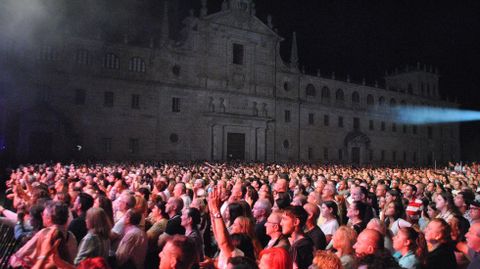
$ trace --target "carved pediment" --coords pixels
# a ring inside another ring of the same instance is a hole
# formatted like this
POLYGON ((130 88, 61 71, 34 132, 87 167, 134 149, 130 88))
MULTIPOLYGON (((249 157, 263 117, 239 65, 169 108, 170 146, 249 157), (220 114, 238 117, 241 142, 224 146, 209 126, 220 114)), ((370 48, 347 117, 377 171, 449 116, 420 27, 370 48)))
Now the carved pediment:
POLYGON ((244 12, 224 11, 209 16, 205 18, 211 22, 223 25, 241 29, 252 32, 255 32, 276 37, 281 39, 281 37, 255 16, 249 14, 244 12))

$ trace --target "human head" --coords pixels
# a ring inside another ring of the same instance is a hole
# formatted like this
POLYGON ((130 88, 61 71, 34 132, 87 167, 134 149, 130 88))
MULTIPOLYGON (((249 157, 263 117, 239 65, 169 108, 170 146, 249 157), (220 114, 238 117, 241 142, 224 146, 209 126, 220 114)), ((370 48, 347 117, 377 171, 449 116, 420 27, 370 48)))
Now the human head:
POLYGON ((323 187, 322 196, 322 200, 326 201, 327 200, 333 200, 335 196, 336 191, 335 187, 331 184, 326 184, 324 188, 323 187))
POLYGON ((435 199, 437 209, 441 212, 445 210, 453 210, 455 207, 452 195, 448 192, 442 192, 438 194, 435 199))
POLYGON ((461 191, 455 196, 454 201, 455 206, 459 207, 457 208, 462 208, 467 209, 474 200, 475 198, 475 194, 471 191, 461 191))
POLYGON ((470 216, 472 220, 472 223, 480 220, 480 201, 473 201, 470 206, 470 216))
POLYGON ((184 209, 182 213, 181 220, 181 225, 184 227, 190 227, 197 228, 200 223, 201 219, 201 215, 199 210, 197 208, 193 208, 189 207, 191 208, 184 209))
POLYGON ((165 211, 166 209, 167 214, 171 217, 175 215, 179 215, 181 212, 183 208, 184 204, 182 199, 178 197, 170 197, 167 202, 165 211))
POLYGON ((353 252, 353 246, 355 243, 357 239, 357 235, 354 229, 347 226, 340 226, 334 234, 332 238, 333 243, 333 247, 337 250, 342 250, 342 251, 345 255, 354 253, 353 252))
POLYGON ((95 257, 91 258, 87 258, 81 261, 76 268, 79 269, 108 269, 110 268, 108 265, 107 261, 102 257, 95 257))
POLYGON ((363 220, 365 216, 367 208, 366 204, 363 202, 359 201, 355 201, 351 203, 347 210, 347 217, 352 218, 359 218, 357 219, 363 220))
POLYGON ((118 208, 121 212, 125 212, 130 209, 135 207, 136 201, 135 197, 131 194, 127 192, 123 192, 119 198, 118 207, 118 208))
POLYGON ((69 210, 67 205, 61 202, 49 201, 46 205, 43 211, 42 216, 42 220, 45 227, 48 227, 52 225, 64 225, 67 223, 69 212, 68 214, 68 210, 69 210))
POLYGON ((74 205, 74 209, 75 209, 77 213, 86 213, 88 209, 89 209, 93 206, 94 202, 94 200, 92 196, 86 193, 82 193, 84 192, 80 193, 79 194, 76 199, 74 205))
POLYGON ((404 208, 401 202, 393 201, 392 201, 385 206, 385 216, 387 217, 391 217, 395 220, 402 217, 404 213, 404 208))
POLYGON ((338 206, 336 202, 332 201, 323 201, 321 207, 321 215, 325 218, 331 215, 332 216, 338 221, 338 206))
POLYGON ((299 206, 291 206, 286 208, 282 217, 281 221, 282 233, 286 235, 290 235, 294 232, 297 232, 302 231, 308 217, 308 214, 303 207, 299 206))
POLYGON ((258 269, 258 267, 254 260, 250 258, 242 256, 236 256, 228 259, 227 265, 226 269, 258 269))
POLYGON ((469 230, 466 235, 466 239, 468 247, 472 249, 476 252, 480 252, 480 223, 475 223, 470 226, 469 230))
POLYGON ((357 257, 361 257, 374 254, 378 251, 384 249, 384 239, 382 235, 378 231, 370 229, 365 229, 358 235, 357 241, 353 247, 355 251, 357 257))
POLYGON ((231 226, 231 233, 241 233, 250 235, 253 231, 253 224, 251 219, 244 216, 240 216, 236 218, 231 226))
POLYGON ((268 218, 267 217, 267 222, 265 223, 266 233, 268 235, 271 237, 282 233, 282 230, 281 225, 280 225, 283 213, 279 212, 272 212, 268 218))
POLYGON ((182 195, 186 193, 186 188, 185 183, 181 182, 180 182, 176 184, 175 185, 173 192, 173 196, 177 198, 181 197, 182 195))
POLYGON ((376 188, 375 195, 378 197, 385 197, 385 196, 387 192, 387 186, 384 184, 378 184, 376 188))
POLYGON ((416 186, 411 184, 406 184, 405 188, 404 189, 404 197, 410 200, 411 199, 415 197, 417 190, 416 186))
POLYGON ((139 225, 141 221, 142 215, 141 213, 134 209, 129 209, 125 214, 125 224, 134 225, 132 226, 137 226, 139 225))
POLYGON ((289 254, 284 248, 278 247, 273 248, 265 249, 259 253, 259 269, 291 269, 293 264, 293 263, 289 254))
POLYGON ((412 227, 405 227, 401 228, 393 238, 393 247, 396 251, 400 251, 400 252, 404 250, 411 251, 416 254, 417 257, 421 258, 425 254, 426 248, 426 243, 423 234, 418 232, 412 227))
POLYGON ((92 207, 87 211, 86 216, 86 225, 89 230, 94 231, 92 232, 102 238, 107 239, 109 238, 111 227, 112 225, 107 215, 103 209, 102 208, 98 208, 92 207))
POLYGON ((190 269, 196 259, 196 252, 194 243, 185 236, 181 235, 176 235, 168 239, 162 251, 159 253, 160 261, 159 269, 169 269, 173 268, 180 269, 190 269))
POLYGON ((384 222, 377 218, 372 218, 368 223, 366 227, 367 229, 371 229, 375 230, 379 232, 384 236, 386 235, 386 227, 384 223, 384 222))
POLYGON ((445 243, 451 241, 451 228, 448 223, 444 220, 439 218, 434 218, 436 219, 431 220, 424 231, 425 235, 425 240, 431 244, 433 245, 445 243))
POLYGON ((309 203, 308 203, 303 206, 308 215, 307 222, 314 224, 316 224, 317 220, 318 219, 320 215, 320 211, 319 207, 313 204, 309 203))
POLYGON ((312 264, 316 266, 319 269, 343 269, 343 267, 339 257, 333 253, 330 253, 326 251, 322 250, 319 250, 315 252, 312 264))
POLYGON ((354 202, 355 201, 365 201, 366 197, 366 192, 363 191, 364 188, 360 186, 355 186, 357 187, 353 187, 351 192, 351 196, 354 202))
POLYGON ((253 207, 252 212, 253 216, 257 222, 266 219, 271 212, 272 205, 271 204, 269 200, 265 199, 260 199, 256 201, 253 207))

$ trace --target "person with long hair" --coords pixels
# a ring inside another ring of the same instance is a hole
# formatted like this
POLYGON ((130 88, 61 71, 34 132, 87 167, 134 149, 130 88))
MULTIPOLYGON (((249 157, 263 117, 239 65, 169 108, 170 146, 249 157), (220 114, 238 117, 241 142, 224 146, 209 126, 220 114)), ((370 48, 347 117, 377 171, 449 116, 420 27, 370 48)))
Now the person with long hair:
POLYGON ((245 234, 251 238, 254 246, 255 251, 255 255, 258 257, 259 254, 262 249, 262 246, 259 240, 258 240, 254 230, 254 225, 253 221, 249 218, 242 216, 238 216, 234 221, 231 227, 231 230, 230 234, 241 233, 241 234, 245 234))
POLYGON ((98 208, 92 207, 87 211, 86 216, 86 224, 88 231, 84 238, 81 240, 78 251, 77 255, 74 261, 74 264, 77 265, 83 260, 89 257, 102 257, 107 259, 109 255, 110 245, 109 234, 110 236, 111 225, 107 215, 102 208, 98 208))
POLYGON ((423 233, 417 231, 411 227, 405 227, 399 229, 398 233, 393 238, 393 246, 396 251, 394 257, 402 268, 409 269, 418 269, 420 268, 426 253, 427 249, 426 243, 424 238, 423 233))
POLYGON ((107 197, 103 195, 98 195, 94 201, 94 205, 93 206, 98 208, 98 207, 103 209, 112 225, 113 225, 114 221, 113 212, 112 201, 107 197))
POLYGON ((438 218, 442 218, 443 219, 448 223, 454 216, 455 215, 460 215, 460 214, 457 208, 454 203, 453 197, 450 193, 446 192, 441 192, 435 197, 436 206, 440 213, 439 212, 438 218))
POLYGON ((331 240, 336 231, 339 227, 338 207, 335 201, 324 201, 321 206, 321 214, 325 221, 320 227, 323 232, 325 235, 327 243, 328 244, 331 240))
POLYGON ((400 203, 395 201, 392 201, 386 205, 385 212, 385 223, 388 228, 392 233, 393 235, 397 235, 396 234, 400 228, 406 227, 410 227, 411 223, 402 218, 405 216, 404 206, 400 203))
POLYGON ((292 269, 293 263, 289 254, 284 248, 280 247, 272 247, 274 248, 265 249, 260 252, 259 259, 259 269, 292 269))
POLYGON ((357 234, 354 229, 347 226, 340 226, 339 228, 333 236, 332 240, 333 244, 333 248, 338 251, 336 251, 336 255, 340 258, 342 265, 346 269, 351 269, 355 268, 355 261, 353 245, 355 244, 357 238, 357 234))
POLYGON ((353 201, 350 205, 347 212, 347 216, 349 219, 349 224, 357 233, 358 234, 365 229, 365 228, 367 224, 364 219, 365 219, 366 211, 368 209, 367 205, 363 202, 359 201, 353 201))

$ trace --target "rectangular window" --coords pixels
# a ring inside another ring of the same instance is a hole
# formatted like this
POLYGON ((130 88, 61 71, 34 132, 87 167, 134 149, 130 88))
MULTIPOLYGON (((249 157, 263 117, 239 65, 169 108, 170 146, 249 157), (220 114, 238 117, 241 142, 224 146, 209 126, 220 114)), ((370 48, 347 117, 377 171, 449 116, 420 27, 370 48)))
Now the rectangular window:
POLYGON ((428 139, 433 139, 433 128, 432 126, 428 126, 427 129, 428 135, 428 139))
POLYGON ((313 148, 312 147, 308 147, 308 160, 313 160, 314 156, 313 148))
POLYGON ((84 105, 86 100, 86 91, 83 89, 76 89, 75 92, 75 104, 78 105, 84 105))
POLYGON ((112 138, 102 138, 102 144, 104 153, 110 153, 112 149, 112 138))
POLYGON ((382 121, 381 124, 381 131, 385 131, 385 122, 382 121))
POLYGON ((113 107, 114 105, 114 93, 109 91, 108 91, 104 93, 104 106, 107 107, 113 107))
POLYGON ((136 94, 132 94, 131 103, 131 108, 134 109, 139 109, 140 107, 140 95, 136 94))
POLYGON ((396 132, 397 131, 396 126, 396 124, 394 123, 392 123, 392 132, 396 132))
POLYGON ((135 138, 130 138, 129 141, 129 153, 134 154, 139 152, 139 139, 135 138))
POLYGON ((291 122, 291 115, 290 110, 285 110, 284 115, 284 119, 286 123, 291 122))
POLYGON ((234 43, 233 46, 233 64, 242 65, 243 65, 244 59, 244 47, 243 45, 234 43))
POLYGON ((180 112, 180 98, 174 97, 172 99, 172 112, 176 112, 176 113, 180 112))
POLYGON ((340 116, 338 118, 338 127, 343 128, 344 124, 343 123, 343 118, 344 117, 340 116))
POLYGON ((343 151, 344 150, 340 149, 338 151, 338 160, 342 161, 343 159, 343 151))
POLYGON ((359 130, 360 128, 360 119, 356 117, 354 118, 353 119, 353 129, 355 130, 359 130))
POLYGON ((324 126, 329 126, 329 115, 324 115, 324 126))
POLYGON ((323 152, 323 158, 324 160, 328 160, 329 156, 328 155, 328 148, 326 147, 324 147, 323 152))
POLYGON ((314 123, 314 115, 313 113, 309 113, 308 116, 308 123, 309 125, 313 125, 314 123))
POLYGON ((374 121, 373 120, 369 120, 369 130, 374 130, 374 121))

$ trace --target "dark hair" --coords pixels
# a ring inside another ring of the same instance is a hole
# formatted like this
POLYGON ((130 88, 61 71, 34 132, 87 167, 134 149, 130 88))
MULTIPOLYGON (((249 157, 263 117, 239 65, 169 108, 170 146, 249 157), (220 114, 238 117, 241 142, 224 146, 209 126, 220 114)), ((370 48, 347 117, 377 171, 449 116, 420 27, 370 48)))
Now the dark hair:
POLYGON ((235 203, 231 203, 228 205, 229 217, 229 223, 232 224, 237 217, 241 216, 245 216, 244 210, 243 206, 239 203, 237 202, 233 202, 235 203))
POLYGON ((418 259, 423 262, 425 256, 427 252, 427 247, 426 243, 425 238, 422 232, 419 232, 412 227, 404 227, 399 229, 399 231, 404 232, 404 233, 409 241, 410 240, 411 244, 409 246, 409 250, 413 251, 418 259))
POLYGON ((235 256, 237 257, 232 257, 228 259, 228 263, 232 266, 229 268, 236 269, 257 269, 258 267, 255 261, 247 257, 239 256, 235 256))
POLYGON ((99 203, 99 207, 103 209, 107 215, 107 216, 111 222, 111 224, 114 224, 113 212, 112 203, 110 199, 103 195, 99 195, 97 198, 99 203))
POLYGON ((85 213, 85 212, 93 206, 94 202, 94 200, 92 196, 86 193, 82 192, 76 197, 78 197, 81 207, 81 211, 85 213))
POLYGON ((338 214, 338 206, 336 202, 332 201, 325 201, 321 203, 323 204, 329 208, 332 209, 332 213, 335 218, 339 224, 340 222, 338 214))
POLYGON ((130 225, 131 224, 136 226, 140 224, 142 218, 142 214, 136 210, 132 209, 131 209, 126 212, 128 213, 126 213, 129 218, 130 225))
POLYGON ((69 210, 67 205, 65 203, 61 202, 57 202, 51 201, 52 202, 48 202, 45 208, 49 213, 52 221, 54 224, 61 225, 65 225, 67 222, 69 214, 69 210))
POLYGON ((143 187, 142 187, 138 189, 138 192, 143 195, 144 199, 147 201, 148 201, 150 196, 150 192, 147 188, 143 187))
POLYGON ((239 249, 244 253, 245 257, 251 258, 251 259, 255 260, 255 250, 254 246, 253 241, 248 235, 240 233, 235 233, 230 236, 233 246, 239 249))
POLYGON ((277 193, 278 198, 275 201, 276 204, 279 209, 285 209, 290 205, 291 201, 289 194, 285 192, 281 193, 277 193))
POLYGON ((44 209, 44 207, 45 206, 36 204, 31 207, 29 212, 30 218, 30 225, 32 226, 33 230, 34 231, 38 231, 42 229, 43 227, 42 212, 44 209))
POLYGON ((299 226, 302 231, 303 229, 308 217, 308 214, 305 209, 301 206, 290 206, 286 208, 284 212, 286 215, 291 217, 296 218, 299 220, 299 226))
POLYGON ((191 218, 192 220, 192 226, 196 228, 198 228, 198 226, 200 223, 201 219, 201 215, 200 211, 196 208, 190 207, 187 211, 187 216, 191 218))
POLYGON ((154 205, 160 210, 160 212, 163 218, 168 219, 169 217, 167 213, 166 212, 166 202, 165 202, 161 200, 159 201, 154 205))
POLYGON ((195 245, 193 241, 189 240, 186 236, 182 235, 175 235, 166 241, 171 244, 179 251, 175 251, 174 254, 176 256, 177 266, 178 269, 190 269, 193 264, 197 260, 197 252, 195 249, 195 245))
POLYGON ((472 191, 468 190, 466 190, 458 193, 458 195, 462 195, 464 201, 467 206, 468 207, 469 207, 471 203, 475 200, 475 195, 472 191))

